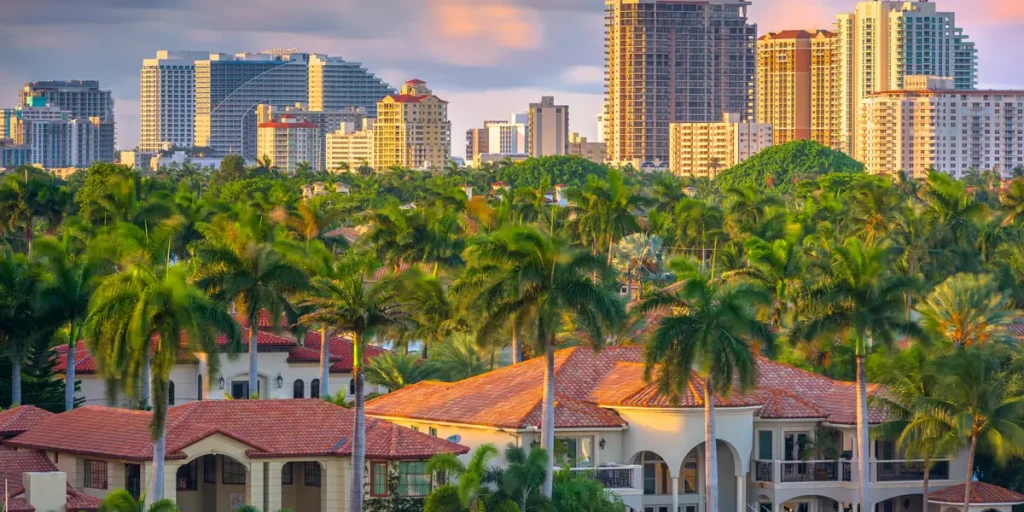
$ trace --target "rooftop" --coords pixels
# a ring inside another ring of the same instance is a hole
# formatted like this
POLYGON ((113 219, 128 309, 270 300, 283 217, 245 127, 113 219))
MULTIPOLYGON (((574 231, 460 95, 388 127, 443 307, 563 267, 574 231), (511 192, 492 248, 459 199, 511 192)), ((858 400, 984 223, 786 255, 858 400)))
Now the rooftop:
POLYGON ((0 437, 4 437, 16 435, 24 432, 35 426, 44 419, 54 415, 54 413, 29 405, 17 406, 4 411, 0 412, 0 437))
MULTIPOLYGON (((37 472, 45 473, 58 471, 57 467, 43 453, 28 451, 14 451, 0 450, 0 476, 6 483, 5 487, 0 490, 0 499, 7 503, 7 512, 36 512, 34 507, 28 504, 21 496, 26 490, 23 484, 23 474, 37 472)), ((67 502, 66 509, 78 512, 92 512, 97 510, 100 504, 100 499, 80 493, 69 486, 67 486, 67 502)))
MULTIPOLYGON (((970 504, 987 505, 994 505, 998 504, 1009 505, 1024 504, 1024 494, 997 486, 981 482, 972 482, 970 504)), ((932 503, 962 505, 965 497, 965 484, 957 484, 930 494, 928 501, 932 503)))

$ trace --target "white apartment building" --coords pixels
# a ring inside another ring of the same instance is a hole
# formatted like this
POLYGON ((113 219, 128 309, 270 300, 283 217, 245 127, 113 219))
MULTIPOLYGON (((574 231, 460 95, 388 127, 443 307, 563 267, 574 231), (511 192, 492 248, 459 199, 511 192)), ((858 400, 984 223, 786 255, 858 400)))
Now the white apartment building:
POLYGON ((373 131, 374 119, 368 118, 359 124, 346 122, 336 131, 326 136, 326 157, 325 166, 328 171, 336 171, 346 166, 351 172, 364 165, 374 168, 374 140, 373 131))
POLYGON ((544 96, 539 103, 531 103, 528 110, 527 143, 527 153, 532 157, 569 155, 569 105, 556 105, 552 96, 544 96))
POLYGON ((905 76, 920 75, 953 77, 955 90, 971 90, 977 85, 977 54, 975 46, 956 24, 954 13, 940 11, 936 2, 924 1, 887 1, 860 1, 853 12, 837 15, 834 42, 835 66, 834 81, 836 105, 834 111, 834 146, 858 159, 863 159, 863 155, 857 153, 856 144, 860 107, 867 97, 877 92, 903 89, 905 76))
POLYGON ((150 152, 164 150, 174 146, 181 147, 192 147, 194 139, 195 92, 195 61, 209 58, 209 52, 159 50, 154 58, 144 60, 141 71, 140 108, 140 133, 139 150, 150 152))
POLYGON ((960 178, 969 170, 996 170, 1008 176, 1013 169, 1024 166, 1024 91, 970 91, 954 90, 953 78, 908 77, 905 90, 878 92, 866 98, 862 107, 858 145, 868 172, 892 175, 902 171, 919 178, 925 176, 931 168, 960 178))
POLYGON ((529 122, 529 114, 513 114, 509 122, 489 122, 486 126, 488 130, 488 149, 487 153, 509 155, 527 154, 527 142, 529 122))
POLYGON ((72 116, 71 112, 60 108, 44 105, 44 98, 31 98, 32 105, 25 105, 16 110, 12 125, 13 138, 14 144, 26 146, 29 150, 30 162, 46 169, 79 168, 88 166, 100 159, 100 139, 101 133, 99 124, 91 122, 88 118, 79 118, 72 116))
POLYGON ((742 122, 739 114, 724 114, 722 122, 712 123, 674 123, 670 125, 670 158, 668 164, 671 173, 681 176, 700 176, 714 178, 718 172, 734 166, 757 154, 762 150, 773 145, 773 130, 771 124, 742 122))
POLYGON ((377 102, 386 96, 396 92, 392 87, 363 67, 360 63, 347 61, 339 57, 330 57, 319 54, 314 54, 309 57, 308 67, 309 71, 309 109, 313 111, 340 111, 352 108, 364 108, 368 117, 376 117, 377 102))
POLYGON ((285 114, 278 119, 258 124, 258 159, 269 158, 272 165, 278 168, 283 172, 292 173, 303 163, 308 164, 311 170, 315 171, 322 168, 321 155, 321 141, 319 135, 319 127, 315 124, 290 114, 285 114))
POLYGON ((362 107, 346 107, 339 110, 317 111, 310 110, 306 103, 298 103, 294 105, 282 106, 264 104, 257 107, 256 111, 257 123, 265 123, 286 114, 291 115, 298 119, 305 120, 318 126, 317 136, 320 143, 320 155, 317 161, 326 166, 327 161, 326 148, 326 140, 328 135, 337 131, 346 123, 356 126, 362 125, 367 116, 367 110, 362 107))

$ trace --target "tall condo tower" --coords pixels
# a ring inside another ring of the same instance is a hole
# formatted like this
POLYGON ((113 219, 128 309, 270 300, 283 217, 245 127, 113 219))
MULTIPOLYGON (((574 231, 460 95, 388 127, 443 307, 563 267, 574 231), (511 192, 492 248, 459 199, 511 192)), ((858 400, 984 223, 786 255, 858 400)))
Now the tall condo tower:
POLYGON ((140 107, 140 133, 139 150, 149 152, 162 150, 173 146, 188 147, 193 146, 195 105, 194 82, 196 60, 209 59, 209 52, 180 51, 159 50, 155 58, 145 59, 141 70, 140 107))
POLYGON ((606 97, 605 138, 609 163, 616 165, 631 164, 638 168, 668 168, 670 124, 678 122, 713 122, 721 120, 724 113, 738 113, 744 122, 754 120, 757 24, 747 23, 747 0, 699 0, 682 2, 675 0, 606 0, 606 97))

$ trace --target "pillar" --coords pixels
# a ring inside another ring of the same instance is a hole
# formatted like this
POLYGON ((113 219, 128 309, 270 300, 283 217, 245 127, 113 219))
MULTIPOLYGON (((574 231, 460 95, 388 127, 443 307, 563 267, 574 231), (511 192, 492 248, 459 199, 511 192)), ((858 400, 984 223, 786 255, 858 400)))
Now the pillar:
POLYGON ((198 390, 201 400, 208 400, 210 397, 209 390, 210 392, 210 377, 209 372, 208 355, 204 353, 195 353, 198 361, 198 376, 202 377, 202 389, 198 390))
POLYGON ((270 511, 277 511, 282 509, 282 471, 285 464, 281 462, 269 462, 266 467, 267 469, 267 506, 265 510, 270 511))
POLYGON ((737 475, 736 478, 737 508, 737 512, 746 512, 747 508, 746 497, 746 475, 737 475))
POLYGON ((350 459, 330 458, 322 461, 321 512, 348 512, 349 508, 348 492, 349 480, 350 459))
POLYGON ((671 479, 672 483, 671 485, 672 497, 672 512, 679 512, 679 477, 674 475, 671 479))
POLYGON ((265 476, 266 472, 265 467, 265 463, 260 460, 250 462, 249 467, 249 472, 247 480, 247 488, 248 492, 247 503, 262 510, 266 510, 265 495, 265 476))

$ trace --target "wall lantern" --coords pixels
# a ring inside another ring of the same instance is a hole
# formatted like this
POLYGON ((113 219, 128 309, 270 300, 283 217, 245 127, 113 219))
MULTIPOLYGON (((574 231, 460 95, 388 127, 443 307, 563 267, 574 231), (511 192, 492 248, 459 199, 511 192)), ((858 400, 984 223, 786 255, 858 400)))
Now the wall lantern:
POLYGON ((223 376, 222 375, 219 379, 219 389, 224 390, 226 385, 225 380, 223 376))
POLYGON ((278 373, 276 379, 278 389, 283 388, 284 382, 284 380, 281 374, 282 373, 278 373))

